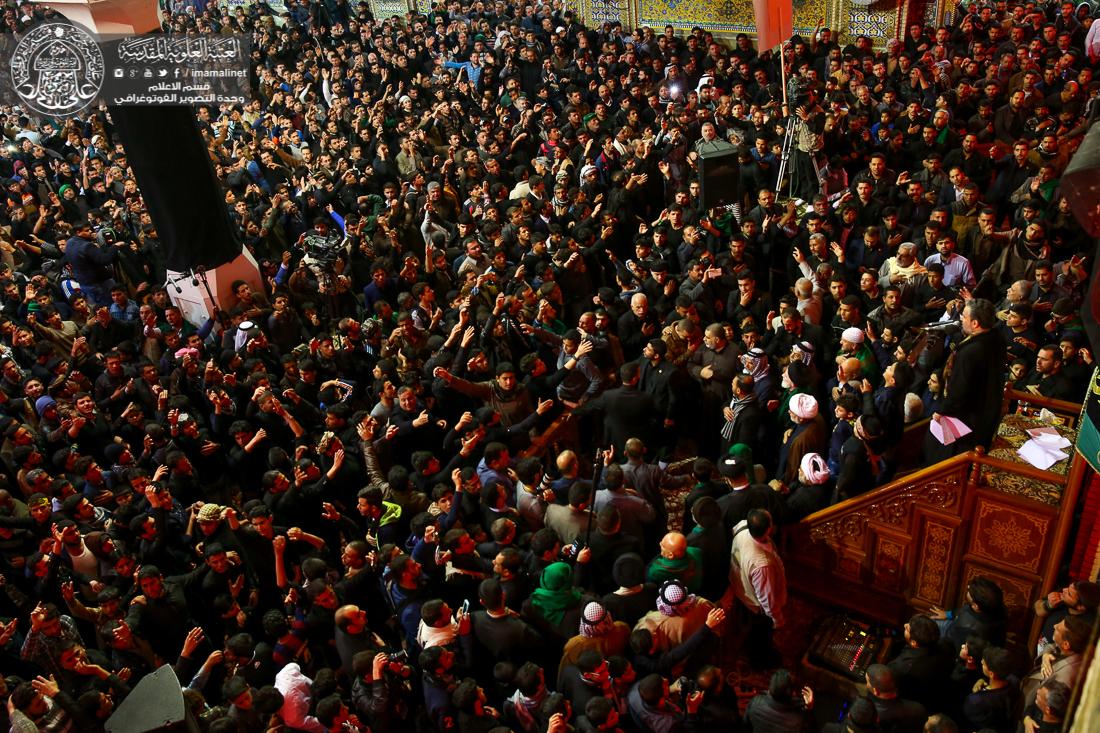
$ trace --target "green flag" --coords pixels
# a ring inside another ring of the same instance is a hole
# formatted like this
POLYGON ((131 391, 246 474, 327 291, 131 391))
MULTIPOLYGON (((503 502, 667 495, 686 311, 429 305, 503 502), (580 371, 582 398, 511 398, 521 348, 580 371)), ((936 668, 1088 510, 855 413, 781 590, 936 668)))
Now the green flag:
POLYGON ((1084 400, 1078 428, 1077 450, 1096 472, 1100 472, 1100 368, 1094 369, 1084 400))

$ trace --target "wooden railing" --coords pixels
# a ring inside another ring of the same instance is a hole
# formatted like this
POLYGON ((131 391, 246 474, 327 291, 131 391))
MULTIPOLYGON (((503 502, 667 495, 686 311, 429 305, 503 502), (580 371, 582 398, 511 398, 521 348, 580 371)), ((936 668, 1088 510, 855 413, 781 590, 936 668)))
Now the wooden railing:
MULTIPOLYGON (((976 575, 985 575, 1001 585, 1010 614, 1009 625, 1017 640, 1033 640, 1039 629, 1028 612, 1034 601, 1046 595, 1057 580, 1087 463, 1074 454, 1068 473, 1062 474, 988 456, 981 449, 917 470, 875 490, 812 514, 784 532, 783 543, 789 581, 793 588, 868 619, 897 627, 915 610, 926 610, 933 605, 954 609, 965 595, 966 584, 976 575), (991 472, 1018 482, 1042 482, 1050 485, 1061 502, 1051 503, 991 485, 987 479, 991 472)), ((1005 405, 1020 400, 1077 420, 1081 406, 1007 391, 1005 405)))
POLYGON ((1002 412, 1007 414, 1011 405, 1016 405, 1016 411, 1021 411, 1029 414, 1045 408, 1066 420, 1066 424, 1071 427, 1075 427, 1082 408, 1082 404, 1042 396, 1006 388, 1002 405, 1002 412))

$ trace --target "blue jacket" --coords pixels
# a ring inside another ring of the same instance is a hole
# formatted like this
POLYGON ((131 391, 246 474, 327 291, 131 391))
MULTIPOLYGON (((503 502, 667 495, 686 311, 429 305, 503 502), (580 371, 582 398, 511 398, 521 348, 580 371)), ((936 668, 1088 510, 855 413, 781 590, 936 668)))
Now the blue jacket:
POLYGON ((113 278, 113 271, 112 266, 117 258, 117 250, 113 248, 101 248, 95 243, 77 236, 72 236, 66 243, 63 262, 71 266, 74 279, 78 282, 85 285, 96 285, 107 281, 113 278))

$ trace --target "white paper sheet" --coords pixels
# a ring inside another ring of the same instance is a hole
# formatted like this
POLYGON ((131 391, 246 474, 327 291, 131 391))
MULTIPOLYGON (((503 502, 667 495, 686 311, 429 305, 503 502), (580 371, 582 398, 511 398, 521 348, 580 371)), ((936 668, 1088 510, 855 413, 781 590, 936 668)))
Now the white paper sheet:
POLYGON ((1068 448, 1073 444, 1070 441, 1056 432, 1050 433, 1042 433, 1038 435, 1033 435, 1032 441, 1037 442, 1045 449, 1053 451, 1068 448))
MULTIPOLYGON (((1051 448, 1035 439, 1031 439, 1024 443, 1018 451, 1019 455, 1030 464, 1041 470, 1046 470, 1056 463, 1067 458, 1068 454, 1056 448, 1051 448)), ((1068 447, 1070 441, 1065 441, 1068 447)))
POLYGON ((935 419, 930 422, 930 431, 936 439, 944 445, 950 445, 958 439, 972 432, 970 428, 959 419, 947 416, 940 416, 938 420, 935 419))

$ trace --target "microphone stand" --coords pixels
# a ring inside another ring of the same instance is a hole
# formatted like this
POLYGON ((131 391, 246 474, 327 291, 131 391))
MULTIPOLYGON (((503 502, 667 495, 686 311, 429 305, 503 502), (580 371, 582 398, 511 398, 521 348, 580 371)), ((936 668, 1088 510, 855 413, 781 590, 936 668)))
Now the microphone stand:
POLYGON ((594 522, 594 512, 595 498, 597 491, 597 483, 602 477, 602 450, 597 446, 595 453, 591 489, 589 498, 588 517, 587 527, 585 537, 585 547, 589 546, 592 529, 594 522))
POLYGON ((202 285, 212 305, 214 315, 218 320, 223 330, 229 329, 228 318, 218 305, 213 293, 209 285, 205 266, 201 265, 192 270, 198 280, 202 285))

